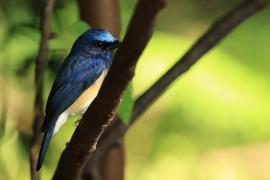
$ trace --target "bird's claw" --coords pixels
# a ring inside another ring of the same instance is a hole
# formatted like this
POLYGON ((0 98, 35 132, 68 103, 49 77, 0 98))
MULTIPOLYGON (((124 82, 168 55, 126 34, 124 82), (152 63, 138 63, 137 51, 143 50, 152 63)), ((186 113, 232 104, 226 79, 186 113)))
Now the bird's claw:
POLYGON ((81 119, 77 120, 74 122, 74 125, 75 127, 78 126, 79 122, 80 124, 81 119))

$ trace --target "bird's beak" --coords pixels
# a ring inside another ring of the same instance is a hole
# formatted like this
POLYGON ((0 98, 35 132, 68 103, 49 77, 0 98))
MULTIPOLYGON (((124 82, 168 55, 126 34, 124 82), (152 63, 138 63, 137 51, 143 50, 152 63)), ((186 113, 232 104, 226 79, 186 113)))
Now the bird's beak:
POLYGON ((115 49, 119 47, 121 43, 119 40, 115 40, 115 41, 111 43, 111 45, 107 48, 110 50, 111 50, 115 49))

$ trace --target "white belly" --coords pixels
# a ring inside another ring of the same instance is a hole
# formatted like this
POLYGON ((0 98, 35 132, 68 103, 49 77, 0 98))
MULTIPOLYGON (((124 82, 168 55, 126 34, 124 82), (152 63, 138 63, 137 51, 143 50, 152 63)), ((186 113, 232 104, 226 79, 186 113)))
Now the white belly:
POLYGON ((99 78, 99 79, 94 82, 90 87, 83 92, 75 102, 60 115, 56 123, 54 130, 54 134, 58 131, 61 126, 65 123, 69 116, 71 116, 79 113, 82 114, 87 110, 90 105, 97 95, 103 81, 107 73, 108 72, 104 72, 99 78))

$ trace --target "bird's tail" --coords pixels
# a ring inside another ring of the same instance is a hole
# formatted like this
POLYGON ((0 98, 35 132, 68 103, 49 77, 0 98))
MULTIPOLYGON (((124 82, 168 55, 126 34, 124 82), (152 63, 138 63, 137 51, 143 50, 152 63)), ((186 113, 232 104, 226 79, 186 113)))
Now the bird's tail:
POLYGON ((45 156, 46 153, 51 139, 53 135, 54 128, 52 126, 51 128, 47 128, 44 133, 44 135, 41 147, 39 154, 39 155, 36 168, 37 171, 40 170, 41 167, 43 163, 45 156))

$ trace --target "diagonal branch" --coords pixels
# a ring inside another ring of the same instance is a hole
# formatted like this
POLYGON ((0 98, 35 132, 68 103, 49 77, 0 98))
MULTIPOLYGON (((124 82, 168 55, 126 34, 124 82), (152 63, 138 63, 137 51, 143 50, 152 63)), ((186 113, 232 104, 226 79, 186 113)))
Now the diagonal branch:
POLYGON ((53 179, 78 179, 80 176, 81 172, 80 172, 84 164, 96 148, 96 145, 105 128, 109 125, 110 121, 114 118, 116 110, 123 92, 134 75, 134 71, 137 61, 151 37, 156 17, 160 10, 164 7, 166 0, 139 0, 136 9, 121 47, 116 54, 111 68, 102 86, 98 96, 94 101, 83 117, 80 123, 76 129, 72 137, 70 142, 62 154, 53 179), (92 121, 87 121, 87 117, 93 117, 92 121))
POLYGON ((41 124, 43 120, 43 87, 45 64, 47 59, 48 51, 48 43, 50 36, 50 32, 51 16, 55 1, 56 0, 49 0, 45 1, 44 7, 42 11, 41 24, 41 38, 39 47, 38 52, 35 63, 35 92, 34 113, 33 124, 32 128, 33 132, 33 136, 31 141, 30 150, 30 168, 31 178, 32 180, 37 179, 38 179, 38 175, 35 169, 36 169, 36 164, 39 150, 40 146, 40 141, 41 137, 40 134, 40 130, 41 124))
MULTIPOLYGON (((102 28, 107 30, 112 33, 115 37, 119 38, 120 36, 121 25, 120 10, 120 4, 119 0, 78 0, 80 15, 81 20, 86 21, 92 28, 96 27, 97 28, 102 28)), ((124 157, 124 146, 118 146, 118 148, 112 151, 104 156, 99 163, 92 164, 90 163, 86 163, 82 175, 82 179, 87 180, 87 179, 96 180, 124 180, 124 168, 125 164, 124 157)), ((93 117, 88 117, 89 121, 93 117)))
POLYGON ((265 7, 270 4, 270 0, 247 0, 227 14, 216 21, 213 24, 186 53, 177 63, 173 66, 156 82, 144 93, 136 100, 135 104, 131 118, 131 122, 127 127, 117 116, 116 119, 111 126, 106 130, 99 143, 97 150, 91 158, 92 163, 99 162, 100 158, 104 156, 108 151, 122 142, 123 137, 128 129, 138 118, 141 115, 150 107, 152 103, 156 101, 162 94, 171 84, 175 80, 186 72, 205 54, 215 46, 227 35, 243 21, 265 7))
MULTIPOLYGON (((107 30, 112 33, 115 37, 119 38, 120 36, 121 25, 120 10, 120 4, 119 0, 78 0, 79 7, 80 11, 80 18, 88 23, 91 27, 102 28, 107 30)), ((87 180, 91 179, 92 180, 124 180, 124 168, 125 164, 124 149, 123 145, 112 151, 104 156, 99 163, 90 164, 92 163, 86 163, 82 175, 82 179, 87 180)), ((88 117, 89 121, 93 117, 88 117)))

